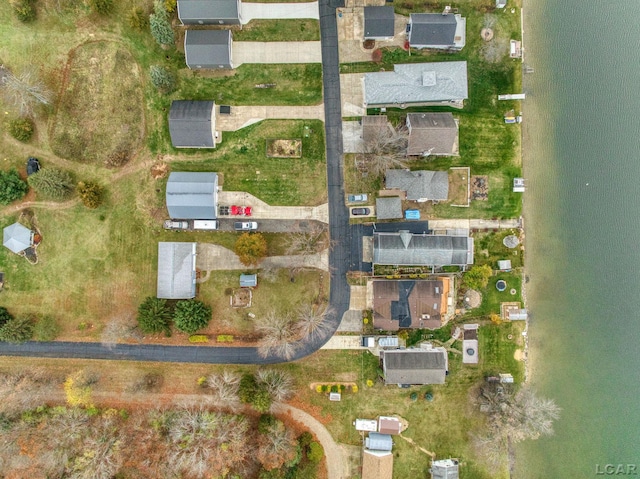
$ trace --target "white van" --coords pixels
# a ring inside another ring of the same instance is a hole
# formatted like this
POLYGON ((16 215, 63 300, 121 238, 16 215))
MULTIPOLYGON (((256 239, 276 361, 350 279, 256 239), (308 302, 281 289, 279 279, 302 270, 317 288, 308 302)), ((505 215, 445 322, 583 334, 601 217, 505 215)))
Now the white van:
POLYGON ((218 222, 215 220, 194 220, 193 223, 193 229, 196 230, 217 230, 218 228, 218 222))

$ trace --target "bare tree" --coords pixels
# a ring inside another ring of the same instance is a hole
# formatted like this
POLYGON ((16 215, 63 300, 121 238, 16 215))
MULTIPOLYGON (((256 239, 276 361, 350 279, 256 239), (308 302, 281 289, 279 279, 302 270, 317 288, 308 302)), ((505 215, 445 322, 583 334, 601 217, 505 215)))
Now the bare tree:
POLYGON ((396 128, 391 127, 387 128, 381 128, 379 134, 365 144, 365 151, 363 155, 363 163, 369 173, 380 176, 385 174, 386 170, 390 169, 405 168, 407 164, 406 154, 408 143, 408 130, 404 126, 396 128))
POLYGON ((297 316, 298 320, 296 326, 301 338, 310 341, 323 337, 331 333, 333 329, 331 324, 326 319, 328 311, 310 304, 304 304, 299 307, 297 316))
POLYGON ((43 404, 52 392, 54 388, 54 382, 51 376, 47 375, 44 370, 36 368, 29 371, 22 371, 14 373, 4 373, 0 374, 0 412, 9 416, 13 416, 19 414, 25 410, 32 409, 43 404))
POLYGON ((284 371, 273 369, 261 369, 257 371, 256 376, 257 381, 264 384, 273 401, 281 402, 292 396, 294 383, 292 376, 288 373, 284 371))
POLYGON ((81 452, 73 461, 70 473, 68 476, 72 479, 111 479, 119 469, 122 463, 121 445, 122 441, 122 437, 112 422, 110 418, 102 419, 95 428, 88 434, 83 443, 81 452))
POLYGON ((27 70, 15 76, 10 70, 6 70, 2 79, 2 86, 5 98, 10 103, 18 110, 21 116, 32 116, 37 105, 49 105, 51 102, 51 94, 42 82, 32 70, 27 70))
POLYGON ((281 358, 288 360, 292 358, 296 350, 296 343, 299 338, 293 322, 290 315, 279 315, 272 311, 260 322, 256 326, 256 330, 263 335, 259 342, 258 348, 258 352, 261 357, 266 357, 270 355, 275 355, 281 358))
POLYGON ((308 256, 319 252, 329 247, 329 241, 327 232, 325 227, 316 222, 313 222, 306 231, 299 231, 288 234, 287 255, 301 255, 308 256))
POLYGON ((287 429, 282 421, 276 420, 274 424, 269 428, 268 434, 261 434, 258 440, 258 448, 256 456, 265 469, 269 470, 278 468, 295 457, 297 444, 293 432, 289 429, 287 429))
POLYGON ((240 376, 236 373, 225 369, 222 373, 214 373, 209 375, 206 380, 206 384, 212 395, 212 399, 214 403, 222 406, 234 408, 240 406, 240 402, 238 394, 240 381, 240 376))

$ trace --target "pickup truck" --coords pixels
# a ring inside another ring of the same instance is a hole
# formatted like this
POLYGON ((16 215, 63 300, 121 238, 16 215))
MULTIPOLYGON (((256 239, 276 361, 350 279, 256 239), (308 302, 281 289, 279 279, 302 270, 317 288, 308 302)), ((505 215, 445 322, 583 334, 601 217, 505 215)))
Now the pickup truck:
POLYGON ((176 230, 181 229, 189 229, 189 222, 187 221, 183 221, 165 220, 163 224, 164 229, 172 229, 176 230))
POLYGON ((257 230, 258 226, 258 222, 235 222, 234 225, 234 229, 238 231, 242 231, 257 230))

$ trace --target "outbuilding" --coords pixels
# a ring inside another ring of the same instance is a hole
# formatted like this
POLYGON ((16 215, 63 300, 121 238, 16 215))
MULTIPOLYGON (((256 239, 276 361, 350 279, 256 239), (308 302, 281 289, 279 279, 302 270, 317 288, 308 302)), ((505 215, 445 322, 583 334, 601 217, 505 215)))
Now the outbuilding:
POLYGON ((216 144, 215 119, 215 103, 212 101, 199 101, 177 100, 172 101, 169 114, 169 128, 172 145, 176 148, 215 148, 216 144))
POLYGON ((184 45, 186 64, 191 69, 232 69, 232 38, 230 30, 187 30, 185 34, 185 41, 184 45))

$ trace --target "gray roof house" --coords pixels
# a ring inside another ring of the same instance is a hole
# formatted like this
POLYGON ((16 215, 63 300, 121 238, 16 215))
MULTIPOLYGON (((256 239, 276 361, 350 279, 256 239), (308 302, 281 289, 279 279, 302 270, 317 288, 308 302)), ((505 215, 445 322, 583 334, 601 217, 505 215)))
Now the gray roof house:
POLYGON ((216 144, 215 139, 215 105, 213 101, 199 101, 177 100, 172 101, 169 114, 169 128, 172 145, 176 148, 215 148, 216 144))
POLYGON ((448 172, 444 171, 433 171, 425 170, 411 171, 403 169, 392 169, 386 171, 385 178, 385 184, 387 189, 396 189, 406 192, 406 199, 419 202, 434 201, 446 201, 448 197, 449 182, 448 177, 448 172))
POLYGON ((364 9, 364 40, 388 40, 394 38, 394 8, 391 6, 366 6, 364 9))
POLYGON ((403 216, 402 211, 401 199, 398 197, 380 197, 376 199, 376 215, 378 220, 397 219, 402 219, 403 216))
POLYGON ((178 17, 183 25, 237 25, 241 24, 241 0, 177 0, 177 7, 178 17))
POLYGON ((434 347, 429 343, 421 343, 419 348, 388 350, 379 351, 382 362, 385 384, 406 384, 411 385, 444 384, 448 369, 448 358, 447 351, 442 347, 434 347))
POLYGON ((459 479, 459 464, 457 459, 445 459, 443 460, 433 461, 430 471, 431 475, 431 479, 459 479))
POLYGON ((190 299, 195 297, 196 293, 196 243, 174 242, 158 242, 158 265, 157 288, 157 297, 164 299, 190 299))
POLYGON ((232 69, 232 39, 230 30, 187 30, 185 34, 185 39, 184 44, 186 63, 190 69, 232 69))
POLYGON ((169 215, 172 219, 188 219, 209 220, 217 218, 217 201, 218 179, 217 173, 207 172, 171 172, 166 187, 166 202, 169 215))
POLYGON ((468 98, 467 64, 464 60, 454 62, 446 62, 403 64, 394 65, 394 71, 366 73, 364 77, 364 107, 397 107, 404 108, 409 106, 432 105, 440 105, 444 104, 458 108, 463 108, 463 100, 468 98))
POLYGON ((407 231, 400 231, 396 233, 377 232, 373 234, 373 263, 383 265, 426 266, 433 266, 437 267, 454 265, 464 267, 474 263, 474 242, 473 238, 466 236, 434 235, 424 234, 414 234, 407 231))
POLYGON ((370 450, 383 451, 391 451, 393 443, 391 435, 387 434, 382 434, 374 432, 371 432, 365 440, 365 447, 370 450))
POLYGON ((424 13, 410 14, 408 39, 410 47, 419 49, 426 48, 460 50, 465 46, 466 38, 466 19, 459 14, 424 13))
POLYGON ((407 156, 458 156, 458 126, 452 114, 447 112, 440 113, 408 113, 406 119, 406 124, 409 131, 409 135, 407 151, 407 156))

